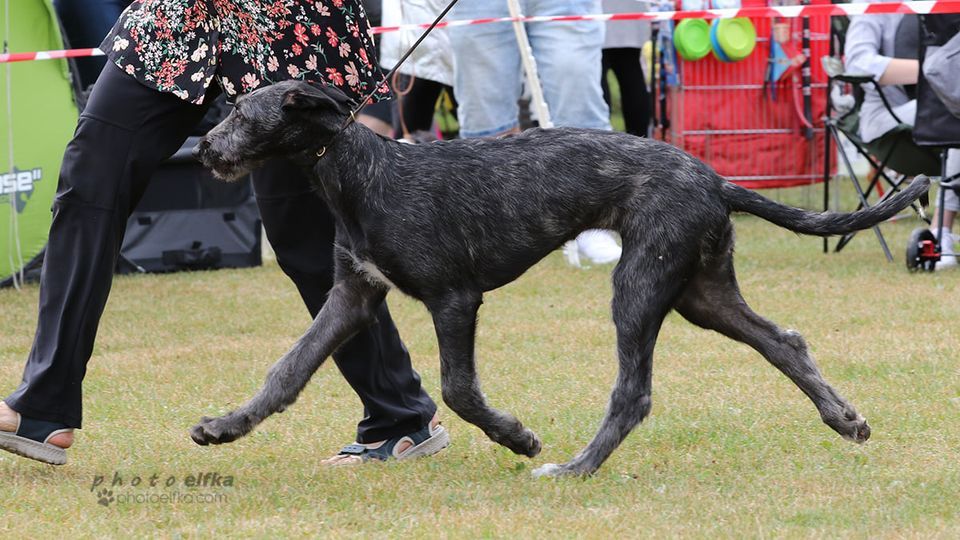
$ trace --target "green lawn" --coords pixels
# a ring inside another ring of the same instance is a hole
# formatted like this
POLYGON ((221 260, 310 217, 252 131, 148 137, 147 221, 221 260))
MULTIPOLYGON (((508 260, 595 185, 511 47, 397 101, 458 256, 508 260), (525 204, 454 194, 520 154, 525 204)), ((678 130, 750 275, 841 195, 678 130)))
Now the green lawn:
MULTIPOLYGON (((544 452, 533 461, 511 454, 440 406, 453 445, 432 459, 343 469, 322 468, 318 462, 349 442, 362 409, 331 363, 320 370, 295 406, 268 420, 249 437, 222 447, 198 447, 186 433, 201 415, 220 414, 251 396, 269 368, 310 322, 296 293, 274 263, 250 270, 116 278, 85 387, 85 425, 65 467, 45 467, 8 454, 0 455, 0 536, 208 536, 275 537, 384 535, 390 537, 794 537, 959 537, 960 529, 960 273, 908 274, 901 261, 905 239, 917 221, 907 220, 883 226, 898 260, 886 264, 872 234, 863 232, 843 253, 823 255, 820 239, 800 237, 752 217, 737 216, 738 268, 744 296, 760 314, 803 333, 825 376, 870 420, 874 437, 863 447, 847 443, 821 422, 813 405, 784 377, 749 348, 694 327, 672 314, 665 323, 656 353, 653 412, 592 479, 533 479, 529 471, 542 463, 564 461, 590 441, 602 415, 615 372, 614 333, 609 314, 609 268, 572 269, 555 253, 517 282, 488 295, 481 311, 478 356, 485 393, 494 405, 513 412, 542 437, 544 452), (232 485, 187 486, 190 479, 208 472, 231 478, 232 485), (100 506, 98 495, 117 475, 125 484, 111 488, 113 501, 100 506)), ((36 319, 37 288, 0 291, 0 396, 19 381, 36 319)), ((391 293, 391 307, 427 389, 439 399, 437 347, 428 315, 420 304, 391 293)))

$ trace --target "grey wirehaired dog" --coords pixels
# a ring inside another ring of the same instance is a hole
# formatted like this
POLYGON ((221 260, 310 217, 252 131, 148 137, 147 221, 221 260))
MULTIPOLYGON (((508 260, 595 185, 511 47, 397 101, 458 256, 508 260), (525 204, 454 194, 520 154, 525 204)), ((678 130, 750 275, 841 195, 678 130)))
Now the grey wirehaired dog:
POLYGON ((650 410, 652 353, 662 321, 672 308, 693 323, 750 345, 794 382, 813 402, 825 423, 847 439, 864 443, 871 433, 866 420, 822 378, 798 332, 785 331, 751 311, 740 294, 733 267, 734 232, 728 215, 733 211, 748 212, 790 230, 809 235, 834 235, 867 228, 897 213, 928 189, 928 179, 918 178, 906 190, 873 207, 850 214, 816 213, 781 205, 724 180, 706 165, 671 145, 619 133, 579 129, 533 129, 513 137, 406 145, 380 137, 356 123, 341 131, 353 103, 339 90, 286 81, 239 98, 234 111, 199 143, 196 153, 222 179, 237 178, 268 158, 287 157, 308 170, 337 220, 336 279, 325 305, 307 332, 269 371, 265 385, 252 399, 224 417, 203 419, 190 433, 199 445, 226 443, 245 435, 267 417, 290 406, 325 359, 357 329, 373 320, 375 309, 393 287, 423 302, 432 314, 440 348, 443 400, 453 411, 514 452, 532 457, 542 449, 537 436, 513 416, 490 407, 481 391, 474 358, 475 328, 483 294, 513 281, 533 265, 586 228, 611 228, 622 235, 623 254, 613 273, 613 320, 616 326, 619 372, 602 425, 592 442, 567 464, 540 466, 535 475, 592 474, 650 410))

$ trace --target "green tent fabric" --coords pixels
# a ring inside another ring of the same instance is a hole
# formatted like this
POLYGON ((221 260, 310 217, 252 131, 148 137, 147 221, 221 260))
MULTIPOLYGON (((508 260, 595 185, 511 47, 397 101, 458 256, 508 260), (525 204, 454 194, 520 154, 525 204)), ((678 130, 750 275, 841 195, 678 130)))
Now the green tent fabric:
MULTIPOLYGON (((0 284, 9 284, 22 269, 36 263, 46 244, 51 218, 51 205, 55 194, 62 155, 76 125, 78 115, 67 60, 58 59, 0 64, 0 284)), ((62 49, 63 42, 55 13, 49 0, 0 0, 0 43, 7 43, 7 52, 14 53, 62 49)))

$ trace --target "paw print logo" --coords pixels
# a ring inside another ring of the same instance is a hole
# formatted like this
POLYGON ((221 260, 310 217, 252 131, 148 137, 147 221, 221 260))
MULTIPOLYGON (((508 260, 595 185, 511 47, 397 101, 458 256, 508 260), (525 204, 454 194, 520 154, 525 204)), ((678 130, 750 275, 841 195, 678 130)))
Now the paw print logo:
POLYGON ((115 501, 112 490, 102 489, 97 494, 98 500, 98 504, 107 507, 115 501))

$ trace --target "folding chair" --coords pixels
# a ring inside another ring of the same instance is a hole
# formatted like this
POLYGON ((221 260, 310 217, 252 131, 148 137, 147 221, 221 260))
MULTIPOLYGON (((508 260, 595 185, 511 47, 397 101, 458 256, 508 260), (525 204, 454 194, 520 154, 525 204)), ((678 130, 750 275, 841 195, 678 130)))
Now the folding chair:
MULTIPOLYGON (((941 169, 937 151, 916 145, 912 135, 913 128, 899 119, 876 81, 869 75, 847 73, 840 58, 847 25, 846 18, 835 17, 831 29, 831 55, 822 59, 825 72, 828 76, 826 129, 824 182, 829 190, 830 171, 829 162, 832 142, 838 149, 838 153, 859 200, 857 210, 871 206, 867 199, 877 190, 881 200, 898 191, 908 178, 921 174, 936 176, 941 169), (873 85, 890 115, 897 121, 898 125, 877 139, 865 143, 859 135, 860 111, 865 95, 862 85, 873 85), (857 153, 867 161, 873 171, 864 188, 863 180, 856 174, 850 158, 844 150, 840 136, 841 132, 852 144, 857 153), (845 111, 837 110, 832 95, 833 86, 838 83, 852 86, 854 102, 853 107, 845 111), (888 171, 897 171, 892 177, 888 171), (890 191, 883 190, 885 184, 890 191)), ((894 261, 892 254, 878 225, 872 228, 888 262, 894 261)), ((851 233, 840 238, 833 251, 838 252, 851 241, 856 233, 851 233)), ((825 191, 824 209, 829 209, 829 194, 825 191)), ((919 216, 923 214, 917 203, 912 206, 919 216)), ((824 251, 828 251, 828 241, 824 239, 824 251)))
MULTIPOLYGON (((947 188, 960 193, 960 173, 947 177, 946 163, 948 149, 960 147, 960 118, 952 115, 926 82, 921 69, 917 93, 917 117, 913 137, 915 144, 933 151, 938 151, 940 160, 939 178, 940 190, 938 223, 943 224, 944 202, 947 188)), ((941 253, 940 237, 935 235, 927 228, 914 229, 908 241, 906 253, 906 264, 908 269, 932 271, 942 255, 957 255, 953 253, 941 253)), ((941 46, 960 30, 960 13, 949 15, 931 15, 920 17, 925 38, 921 41, 919 59, 922 67, 928 46, 941 46)))

